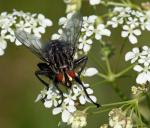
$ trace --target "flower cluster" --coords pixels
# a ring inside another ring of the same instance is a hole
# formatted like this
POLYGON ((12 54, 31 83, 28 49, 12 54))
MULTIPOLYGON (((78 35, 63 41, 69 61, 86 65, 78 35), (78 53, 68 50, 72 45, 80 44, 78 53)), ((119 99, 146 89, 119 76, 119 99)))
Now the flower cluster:
MULTIPOLYGON (((91 46, 93 43, 93 37, 97 40, 101 40, 102 38, 102 36, 109 36, 111 35, 111 31, 105 27, 107 26, 101 23, 97 23, 96 21, 98 17, 94 15, 92 15, 88 17, 86 16, 83 17, 83 21, 81 31, 82 33, 79 39, 79 42, 78 49, 84 52, 85 54, 88 53, 91 48, 91 46)), ((72 14, 73 13, 68 13, 66 17, 61 17, 59 20, 59 25, 63 28, 64 28, 68 20, 71 18, 72 14)), ((58 33, 53 34, 52 36, 52 40, 56 39, 60 39, 59 38, 62 33, 62 29, 60 29, 62 28, 58 29, 58 33)))
MULTIPOLYGON (((91 103, 91 102, 87 97, 82 87, 78 85, 72 85, 72 89, 67 93, 65 92, 63 93, 64 99, 62 105, 58 107, 58 105, 61 101, 61 97, 58 90, 54 86, 50 85, 52 86, 47 90, 44 89, 37 97, 36 102, 40 100, 42 100, 46 108, 53 108, 53 115, 55 115, 61 113, 62 113, 62 117, 61 115, 62 121, 66 123, 70 118, 71 115, 77 110, 76 106, 80 104, 83 105, 87 103, 87 102, 91 103)), ((84 84, 84 88, 85 87, 88 94, 93 101, 96 102, 97 99, 96 98, 93 94, 93 90, 89 87, 89 84, 84 84)), ((70 123, 68 124, 72 124, 70 119, 70 123)), ((73 119, 74 120, 77 118, 73 119)))
POLYGON ((99 40, 103 39, 102 38, 102 36, 110 36, 111 34, 110 30, 106 28, 106 26, 105 25, 101 23, 97 23, 97 19, 98 17, 94 15, 92 15, 88 17, 87 16, 83 17, 83 23, 81 31, 82 33, 79 39, 79 47, 78 47, 81 51, 82 49, 84 53, 86 53, 90 50, 92 43, 93 45, 93 36, 94 38, 94 39, 99 40))
POLYGON ((133 128, 133 125, 131 117, 129 117, 125 114, 127 113, 121 110, 123 109, 119 108, 114 108, 116 109, 112 109, 109 113, 109 125, 107 124, 101 126, 101 128, 110 128, 108 127, 113 128, 133 128))
POLYGON ((63 0, 66 5, 66 11, 67 13, 71 12, 75 12, 79 10, 81 8, 81 4, 82 0, 63 0))
POLYGON ((26 13, 22 11, 18 11, 14 10, 13 11, 12 13, 2 12, 0 15, 0 32, 1 30, 0 37, 0 55, 2 55, 4 54, 4 50, 7 46, 7 41, 14 42, 17 46, 22 44, 21 43, 15 39, 15 36, 14 31, 16 31, 18 29, 23 30, 29 33, 33 34, 38 37, 41 37, 41 34, 45 33, 45 30, 47 26, 52 26, 52 21, 46 18, 45 17, 43 14, 32 14, 28 12, 26 13))
POLYGON ((147 84, 145 83, 150 82, 150 48, 147 46, 143 46, 141 49, 137 48, 137 47, 132 49, 132 51, 128 51, 130 52, 126 53, 125 58, 126 61, 129 61, 130 59, 131 63, 136 63, 136 64, 133 69, 137 72, 139 73, 136 79, 136 82, 139 84, 147 84))
POLYGON ((121 128, 132 128, 133 127, 132 120, 131 118, 126 116, 126 113, 123 112, 121 108, 115 108, 117 109, 113 109, 113 110, 109 112, 109 125, 114 128, 120 127, 121 128))
POLYGON ((73 113, 70 117, 68 121, 68 125, 71 125, 71 128, 81 128, 86 126, 87 124, 86 117, 87 119, 87 113, 86 113, 83 111, 77 111, 73 113))
POLYGON ((138 42, 137 37, 138 35, 139 37, 142 33, 140 32, 145 30, 150 31, 150 11, 142 11, 134 10, 129 7, 115 7, 113 11, 113 16, 110 21, 107 22, 107 26, 108 25, 112 26, 112 28, 117 28, 120 24, 122 27, 121 37, 126 38, 128 38, 131 43, 134 44, 138 42))
POLYGON ((148 92, 149 88, 149 86, 144 84, 145 85, 133 86, 132 85, 131 90, 133 95, 139 95, 139 94, 148 92))

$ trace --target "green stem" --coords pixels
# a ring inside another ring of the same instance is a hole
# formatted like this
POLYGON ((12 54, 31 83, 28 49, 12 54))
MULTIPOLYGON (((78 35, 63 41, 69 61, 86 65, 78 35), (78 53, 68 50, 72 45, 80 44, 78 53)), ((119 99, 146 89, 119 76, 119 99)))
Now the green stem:
POLYGON ((134 64, 130 66, 120 72, 116 74, 115 75, 116 78, 120 77, 132 69, 135 65, 136 64, 134 64))
POLYGON ((106 75, 99 72, 98 75, 98 76, 102 78, 107 79, 107 76, 106 75))
POLYGON ((103 4, 105 6, 116 6, 129 7, 136 9, 141 11, 141 8, 137 5, 134 4, 130 2, 129 3, 122 1, 122 3, 114 2, 106 2, 102 1, 101 4, 103 4))
POLYGON ((131 100, 119 102, 108 104, 106 104, 102 105, 102 109, 104 107, 110 107, 124 104, 129 104, 137 102, 136 100, 138 99, 134 99, 132 100, 131 100))
POLYGON ((145 94, 146 98, 149 109, 150 109, 150 98, 148 94, 146 92, 145 94))
POLYGON ((101 4, 103 4, 105 6, 120 6, 127 7, 127 5, 122 3, 112 2, 106 2, 102 1, 101 4))
POLYGON ((143 124, 142 120, 141 115, 138 108, 138 102, 137 100, 135 107, 136 111, 140 124, 141 128, 143 125, 143 124))
POLYGON ((108 71, 108 75, 111 75, 112 74, 111 67, 109 62, 108 57, 105 58, 106 66, 108 71))

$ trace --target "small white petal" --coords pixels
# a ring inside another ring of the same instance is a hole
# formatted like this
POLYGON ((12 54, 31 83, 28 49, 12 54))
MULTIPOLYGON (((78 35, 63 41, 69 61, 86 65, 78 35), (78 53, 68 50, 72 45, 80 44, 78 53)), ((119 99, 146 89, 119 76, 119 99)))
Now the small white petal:
POLYGON ((70 105, 67 107, 69 112, 74 113, 72 112, 76 111, 76 107, 72 105, 70 105))
POLYGON ((105 29, 102 31, 102 35, 109 36, 111 35, 111 31, 107 29, 105 29))
POLYGON ((98 74, 98 70, 95 68, 89 68, 85 71, 84 76, 86 76, 90 77, 95 75, 98 74))
POLYGON ((136 65, 136 67, 135 65, 133 69, 138 72, 139 72, 143 71, 143 67, 139 66, 141 65, 136 65))
POLYGON ((88 39, 87 42, 87 44, 92 44, 94 42, 90 39, 88 39))
POLYGON ((97 100, 98 99, 94 96, 90 96, 90 97, 92 100, 92 101, 96 102, 97 100))
POLYGON ((100 4, 101 0, 89 0, 91 6, 92 5, 96 5, 100 4))
POLYGON ((95 34, 95 39, 100 40, 101 40, 102 36, 99 34, 95 34))
POLYGON ((44 106, 47 108, 51 108, 52 106, 52 101, 50 100, 51 101, 46 101, 44 102, 44 106))
POLYGON ((138 84, 145 84, 147 81, 147 76, 145 72, 144 72, 142 73, 141 73, 137 76, 136 81, 138 84))
POLYGON ((129 30, 129 26, 125 25, 124 24, 123 29, 128 31, 129 30))
POLYGON ((135 53, 139 53, 140 52, 139 48, 135 47, 134 49, 133 47, 133 52, 135 53))
POLYGON ((80 102, 82 105, 86 103, 86 99, 82 96, 79 97, 80 102))
POLYGON ((83 48, 84 53, 85 52, 88 52, 90 50, 91 46, 87 44, 85 44, 83 48))
POLYGON ((122 37, 127 37, 129 33, 126 31, 122 31, 121 36, 122 37))
POLYGON ((62 108, 60 107, 56 108, 54 108, 52 112, 54 114, 52 115, 56 115, 59 114, 62 110, 62 108))
POLYGON ((65 17, 61 17, 59 20, 59 25, 62 25, 66 23, 67 19, 65 17))
POLYGON ((143 48, 142 46, 143 50, 147 51, 149 49, 148 46, 143 46, 143 48))
POLYGON ((62 121, 66 123, 67 121, 68 123, 68 120, 71 114, 66 110, 65 109, 62 113, 62 121))
POLYGON ((141 35, 141 31, 138 29, 137 29, 133 31, 134 34, 138 36, 141 35))
POLYGON ((23 44, 17 40, 16 39, 15 43, 18 47, 19 46, 23 44))
POLYGON ((146 75, 147 77, 146 76, 147 80, 148 81, 150 82, 150 72, 148 71, 146 75))
POLYGON ((127 61, 132 59, 136 56, 135 55, 133 52, 129 52, 127 53, 126 53, 125 57, 125 61, 127 61))
POLYGON ((137 43, 137 38, 132 34, 130 34, 129 37, 129 41, 133 44, 137 43))
POLYGON ((87 88, 86 90, 88 94, 93 94, 93 90, 91 88, 87 88))

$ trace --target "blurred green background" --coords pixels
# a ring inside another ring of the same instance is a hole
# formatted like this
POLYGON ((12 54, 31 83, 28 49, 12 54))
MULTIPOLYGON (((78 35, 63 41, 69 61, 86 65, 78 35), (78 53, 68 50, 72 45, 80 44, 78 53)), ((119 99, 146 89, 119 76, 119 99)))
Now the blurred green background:
MULTIPOLYGON (((5 52, 6 52, 4 56, 0 57, 0 128, 57 128, 57 125, 60 119, 60 115, 58 116, 52 116, 50 109, 45 109, 42 103, 33 103, 37 95, 44 86, 38 81, 34 75, 34 71, 37 69, 36 65, 40 60, 30 53, 27 48, 21 47, 17 47, 12 43, 8 43, 8 46, 5 52)), ((53 21, 54 26, 47 29, 46 33, 44 34, 43 39, 45 42, 49 39, 51 34, 57 31, 58 26, 57 22, 59 18, 65 15, 65 5, 62 0, 26 0, 0 0, 0 12, 6 11, 10 12, 14 9, 18 10, 22 10, 25 12, 42 13, 53 21)), ((120 100, 112 89, 109 83, 103 83, 95 84, 103 80, 97 77, 93 78, 85 79, 83 80, 89 82, 94 90, 99 102, 103 104, 118 101, 120 100)), ((132 46, 127 40, 122 55, 118 54, 123 40, 120 36, 120 31, 114 30, 112 36, 108 41, 114 44, 115 50, 115 56, 111 60, 112 68, 117 71, 118 71, 129 64, 124 62, 124 55, 132 46)), ((100 49, 98 46, 98 41, 93 46, 93 47, 89 55, 88 65, 92 65, 96 67, 102 72, 102 68, 95 62, 98 61, 103 65, 98 54, 100 49)), ((94 127, 92 128, 97 128, 109 118, 105 115, 101 114, 99 115, 90 115, 90 118, 88 118, 88 124, 87 128, 94 127)), ((135 78, 129 77, 117 80, 117 83, 124 93, 130 96, 130 86, 135 83, 135 78)), ((92 7, 88 6, 88 2, 84 2, 82 10, 83 15, 89 15, 94 13, 92 7)), ((96 10, 99 14, 105 11, 106 9, 101 8, 96 10)), ((141 37, 138 39, 142 42, 146 41, 141 37)), ((144 33, 145 34, 149 40, 148 33, 144 33)), ((133 72, 130 73, 134 76, 133 72)), ((140 46, 143 43, 139 43, 140 46)))

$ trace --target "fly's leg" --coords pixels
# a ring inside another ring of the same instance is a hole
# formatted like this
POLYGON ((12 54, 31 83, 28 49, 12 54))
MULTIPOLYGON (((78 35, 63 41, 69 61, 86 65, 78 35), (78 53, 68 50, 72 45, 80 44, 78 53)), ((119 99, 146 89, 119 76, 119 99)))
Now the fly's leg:
POLYGON ((47 90, 48 90, 49 86, 49 84, 43 80, 40 76, 47 76, 48 72, 47 71, 43 71, 39 70, 35 72, 35 76, 45 85, 47 90))
POLYGON ((81 83, 80 77, 79 77, 81 74, 85 67, 87 62, 88 58, 89 57, 85 56, 81 58, 74 61, 74 69, 79 68, 77 67, 81 66, 81 68, 78 73, 78 74, 79 76, 78 76, 76 77, 75 78, 76 82, 78 82, 82 87, 85 93, 85 94, 90 101, 95 105, 98 107, 102 106, 101 105, 97 103, 96 103, 91 99, 86 90, 86 86, 85 88, 82 82, 81 83))
POLYGON ((76 82, 77 82, 81 85, 85 93, 85 94, 87 97, 92 103, 98 107, 102 106, 101 105, 97 103, 96 103, 91 99, 86 90, 86 88, 81 81, 79 77, 77 77, 75 78, 76 82))
POLYGON ((81 66, 81 68, 78 73, 79 77, 80 76, 86 65, 88 58, 89 57, 86 56, 82 57, 74 61, 74 69, 79 68, 77 67, 81 66))
POLYGON ((48 70, 49 68, 49 66, 45 63, 38 63, 37 66, 38 66, 40 70, 48 70))

